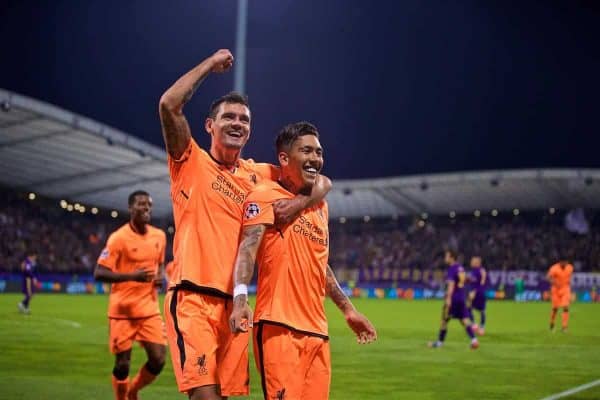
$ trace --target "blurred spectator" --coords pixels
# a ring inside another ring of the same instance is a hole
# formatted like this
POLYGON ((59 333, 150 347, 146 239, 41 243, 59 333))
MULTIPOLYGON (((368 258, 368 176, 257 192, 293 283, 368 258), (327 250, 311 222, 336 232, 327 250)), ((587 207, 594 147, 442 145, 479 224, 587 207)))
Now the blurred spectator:
MULTIPOLYGON (((433 280, 433 272, 443 269, 443 248, 454 248, 460 253, 464 262, 474 255, 481 255, 487 269, 533 269, 544 271, 559 258, 568 258, 579 271, 600 271, 600 232, 597 219, 590 213, 588 234, 571 233, 563 225, 564 215, 552 215, 541 213, 523 213, 517 217, 509 216, 486 217, 458 216, 453 219, 446 217, 431 217, 426 220, 405 218, 393 219, 348 220, 344 224, 333 220, 330 225, 330 262, 340 281, 377 280, 395 280, 403 269, 417 268, 433 280)), ((82 214, 61 209, 56 200, 45 200, 39 197, 34 201, 29 201, 24 194, 19 195, 5 188, 0 204, 0 271, 17 271, 26 251, 30 248, 38 253, 38 271, 91 273, 100 252, 106 241, 106 232, 110 232, 127 220, 98 215, 82 214)), ((153 224, 165 229, 171 222, 154 219, 153 224)))
POLYGON ((342 280, 376 280, 384 274, 393 274, 395 269, 416 268, 433 271, 443 269, 443 248, 455 248, 462 256, 460 261, 467 262, 473 254, 482 256, 487 269, 519 270, 523 269, 544 271, 560 258, 567 258, 576 265, 578 271, 600 271, 600 231, 597 224, 591 223, 587 235, 569 232, 562 223, 562 219, 558 214, 553 216, 541 213, 523 214, 519 216, 491 217, 458 217, 454 219, 439 217, 427 220, 373 219, 366 223, 361 220, 348 220, 344 223, 332 222, 330 227, 331 245, 330 263, 342 280))
MULTIPOLYGON (((91 273, 98 257, 107 239, 106 232, 110 232, 127 221, 122 219, 114 219, 108 216, 84 214, 75 211, 69 212, 60 208, 58 202, 37 197, 35 201, 28 200, 23 196, 4 188, 0 203, 0 271, 17 272, 27 250, 35 250, 38 255, 37 272, 64 272, 91 273)), ((160 222, 155 219, 152 224, 161 227, 160 222)))

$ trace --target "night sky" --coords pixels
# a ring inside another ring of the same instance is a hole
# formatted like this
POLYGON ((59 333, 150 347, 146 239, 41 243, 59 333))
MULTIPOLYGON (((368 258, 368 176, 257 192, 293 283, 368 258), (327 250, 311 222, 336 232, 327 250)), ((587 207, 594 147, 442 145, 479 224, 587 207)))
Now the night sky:
MULTIPOLYGON (((243 155, 263 161, 275 161, 273 139, 283 124, 306 119, 318 125, 325 150, 325 173, 334 178, 361 178, 451 171, 543 167, 600 167, 600 101, 600 1, 461 1, 249 0, 246 85, 253 114, 253 133, 243 155)), ((235 48, 236 1, 0 1, 0 87, 58 105, 163 147, 157 110, 159 98, 172 82, 218 48, 235 48)), ((210 100, 233 89, 233 71, 225 75, 210 75, 185 110, 196 138, 206 147, 209 139, 202 126, 210 100)))

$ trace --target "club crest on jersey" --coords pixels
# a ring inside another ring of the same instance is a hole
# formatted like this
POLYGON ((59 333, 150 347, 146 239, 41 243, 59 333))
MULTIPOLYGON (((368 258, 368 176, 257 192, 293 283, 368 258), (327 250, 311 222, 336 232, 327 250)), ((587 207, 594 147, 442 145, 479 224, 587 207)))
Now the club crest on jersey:
POLYGON ((206 365, 206 356, 204 353, 202 356, 198 357, 196 365, 197 363, 198 367, 198 373, 201 375, 207 375, 208 373, 208 371, 206 365))
POLYGON ((260 207, 255 203, 249 203, 246 207, 245 211, 245 215, 244 213, 246 219, 250 219, 254 218, 259 215, 260 211, 260 207))
POLYGON ((99 258, 101 259, 105 259, 108 258, 109 254, 109 250, 106 248, 104 249, 103 249, 101 253, 99 258))

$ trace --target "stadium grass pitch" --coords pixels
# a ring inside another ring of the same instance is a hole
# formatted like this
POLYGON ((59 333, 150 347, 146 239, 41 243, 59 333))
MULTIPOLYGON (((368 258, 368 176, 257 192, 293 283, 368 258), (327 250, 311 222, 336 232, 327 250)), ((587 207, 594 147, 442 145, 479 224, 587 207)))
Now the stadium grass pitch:
MULTIPOLYGON (((600 305, 576 304, 572 306, 571 326, 567 334, 548 332, 549 303, 490 302, 486 335, 480 338, 481 348, 475 351, 469 349, 467 337, 458 322, 451 322, 445 347, 441 349, 427 349, 426 342, 436 337, 441 307, 439 301, 413 301, 354 299, 356 306, 368 316, 378 329, 379 339, 375 344, 359 347, 333 303, 327 302, 330 327, 333 373, 330 399, 343 399, 539 399, 600 378, 600 305)), ((107 342, 106 296, 39 294, 32 299, 32 315, 21 315, 16 311, 21 295, 3 294, 0 298, 0 399, 20 400, 39 399, 112 399, 110 375, 114 357, 109 354, 107 342)), ((170 359, 159 379, 139 394, 142 400, 187 398, 177 393, 170 359)), ((258 374, 251 358, 251 399, 262 399, 258 374)), ((600 385, 573 395, 571 399, 600 399, 600 385)), ((145 353, 136 345, 132 358, 132 376, 144 361, 145 353)))

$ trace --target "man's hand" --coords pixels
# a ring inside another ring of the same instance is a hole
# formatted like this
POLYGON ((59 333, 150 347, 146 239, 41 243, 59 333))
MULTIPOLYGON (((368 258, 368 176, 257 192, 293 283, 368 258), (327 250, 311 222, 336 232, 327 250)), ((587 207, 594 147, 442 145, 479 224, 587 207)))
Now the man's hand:
POLYGON ((229 50, 225 49, 220 49, 211 56, 213 63, 213 67, 212 65, 211 71, 217 73, 221 73, 225 72, 230 69, 233 64, 234 59, 232 54, 229 50))
POLYGON ((230 328, 233 333, 247 332, 249 327, 252 327, 253 316, 253 312, 247 302, 247 295, 238 295, 234 300, 233 309, 229 319, 230 328))
POLYGON ((273 209, 275 217, 275 225, 278 227, 282 227, 290 223, 297 218, 301 211, 305 208, 308 203, 308 197, 299 195, 291 199, 282 199, 278 200, 273 203, 273 209))
POLYGON ((351 310, 345 313, 345 318, 348 325, 357 336, 357 342, 360 344, 367 344, 372 342, 377 339, 377 335, 376 331, 374 327, 368 319, 362 314, 355 310, 351 310))
POLYGON ((141 282, 148 282, 152 281, 154 277, 154 273, 148 270, 144 269, 138 269, 132 274, 131 275, 131 279, 132 281, 141 282))

